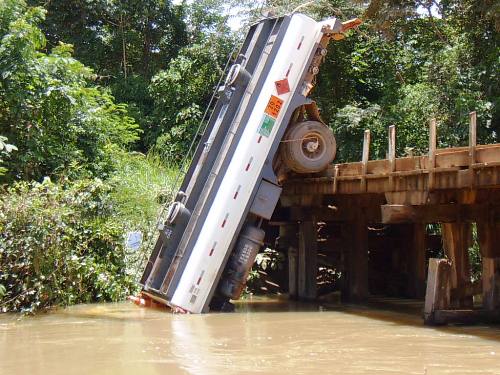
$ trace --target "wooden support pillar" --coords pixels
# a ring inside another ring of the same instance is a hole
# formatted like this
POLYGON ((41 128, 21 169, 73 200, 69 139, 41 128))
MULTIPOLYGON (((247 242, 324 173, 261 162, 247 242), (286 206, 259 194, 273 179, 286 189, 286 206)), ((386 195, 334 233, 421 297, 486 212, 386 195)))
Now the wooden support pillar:
POLYGON ((431 258, 429 262, 427 284, 424 309, 424 320, 425 324, 435 324, 440 322, 436 321, 435 312, 441 310, 448 310, 450 303, 451 266, 450 260, 431 258))
POLYGON ((500 258, 490 258, 482 257, 482 277, 483 299, 483 309, 491 311, 497 310, 496 311, 500 310, 500 258))
POLYGON ((483 300, 483 308, 490 311, 496 310, 500 310, 500 228, 500 224, 489 220, 478 220, 477 227, 480 250, 482 257, 482 278, 483 300))
POLYGON ((473 302, 472 295, 466 295, 467 288, 471 283, 470 265, 468 251, 472 237, 471 224, 462 222, 455 222, 451 223, 441 223, 444 250, 447 257, 451 262, 451 282, 453 299, 451 303, 454 308, 472 307, 473 302))
POLYGON ((426 239, 427 241, 426 225, 422 223, 416 223, 412 225, 412 244, 410 247, 410 253, 408 259, 409 262, 408 267, 408 295, 413 298, 423 298, 425 295, 426 251, 427 247, 426 239))
POLYGON ((298 255, 297 248, 290 246, 288 249, 288 291, 290 299, 296 299, 298 296, 298 255))
POLYGON ((362 213, 360 211, 356 221, 350 222, 345 225, 346 239, 343 244, 346 248, 343 281, 342 299, 351 302, 365 302, 368 296, 368 229, 362 213))
POLYGON ((304 221, 300 222, 299 227, 298 263, 298 298, 304 300, 314 300, 317 296, 317 273, 318 269, 317 264, 317 230, 316 221, 314 220, 304 221))
POLYGON ((484 219, 477 221, 477 225, 478 239, 480 250, 482 257, 493 258, 500 257, 500 222, 495 222, 491 220, 484 219))
POLYGON ((298 271, 297 248, 298 244, 297 227, 296 223, 288 223, 279 227, 279 235, 278 248, 282 251, 288 255, 288 287, 289 297, 293 299, 297 298, 297 283, 298 271))

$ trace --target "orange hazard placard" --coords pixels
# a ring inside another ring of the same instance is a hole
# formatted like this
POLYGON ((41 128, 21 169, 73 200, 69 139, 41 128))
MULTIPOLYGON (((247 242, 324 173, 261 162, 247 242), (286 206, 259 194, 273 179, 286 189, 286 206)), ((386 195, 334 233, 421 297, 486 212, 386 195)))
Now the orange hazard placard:
POLYGON ((273 95, 271 95, 271 97, 269 101, 265 110, 265 113, 274 118, 277 118, 281 109, 283 102, 281 99, 273 95))

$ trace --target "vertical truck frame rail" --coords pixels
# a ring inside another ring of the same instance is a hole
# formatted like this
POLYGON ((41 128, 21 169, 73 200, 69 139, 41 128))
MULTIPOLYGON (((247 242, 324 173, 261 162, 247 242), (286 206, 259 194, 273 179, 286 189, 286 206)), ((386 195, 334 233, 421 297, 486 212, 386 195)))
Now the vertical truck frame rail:
MULTIPOLYGON (((239 298, 250 270, 264 238, 264 231, 259 228, 263 219, 270 219, 282 191, 273 169, 278 149, 288 127, 297 117, 297 111, 302 108, 316 120, 320 120, 313 102, 307 97, 314 85, 314 80, 330 39, 338 40, 343 38, 343 32, 360 24, 358 19, 343 23, 334 18, 318 22, 300 13, 281 17, 266 18, 251 27, 223 85, 218 88, 218 100, 178 193, 168 212, 165 224, 161 227, 158 239, 146 266, 140 282, 146 295, 179 311, 197 313, 230 308, 229 300, 239 298)), ((308 143, 307 147, 316 151, 314 143, 308 143)))

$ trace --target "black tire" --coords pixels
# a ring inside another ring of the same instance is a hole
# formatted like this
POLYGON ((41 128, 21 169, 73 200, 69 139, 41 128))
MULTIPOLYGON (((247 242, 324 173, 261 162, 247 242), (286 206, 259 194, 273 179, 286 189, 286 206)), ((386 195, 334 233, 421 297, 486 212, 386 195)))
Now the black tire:
POLYGON ((306 121, 293 124, 287 131, 283 140, 280 151, 282 160, 289 169, 298 173, 312 173, 319 172, 325 169, 331 164, 335 157, 336 151, 336 142, 332 130, 322 123, 317 121, 306 121))

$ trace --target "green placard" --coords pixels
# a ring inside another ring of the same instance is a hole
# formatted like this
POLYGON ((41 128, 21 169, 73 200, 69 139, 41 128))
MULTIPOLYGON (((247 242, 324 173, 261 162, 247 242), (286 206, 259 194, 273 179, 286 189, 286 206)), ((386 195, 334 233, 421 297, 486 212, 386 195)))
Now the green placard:
POLYGON ((265 114, 264 116, 260 127, 258 133, 266 137, 269 137, 275 123, 275 119, 265 114))

